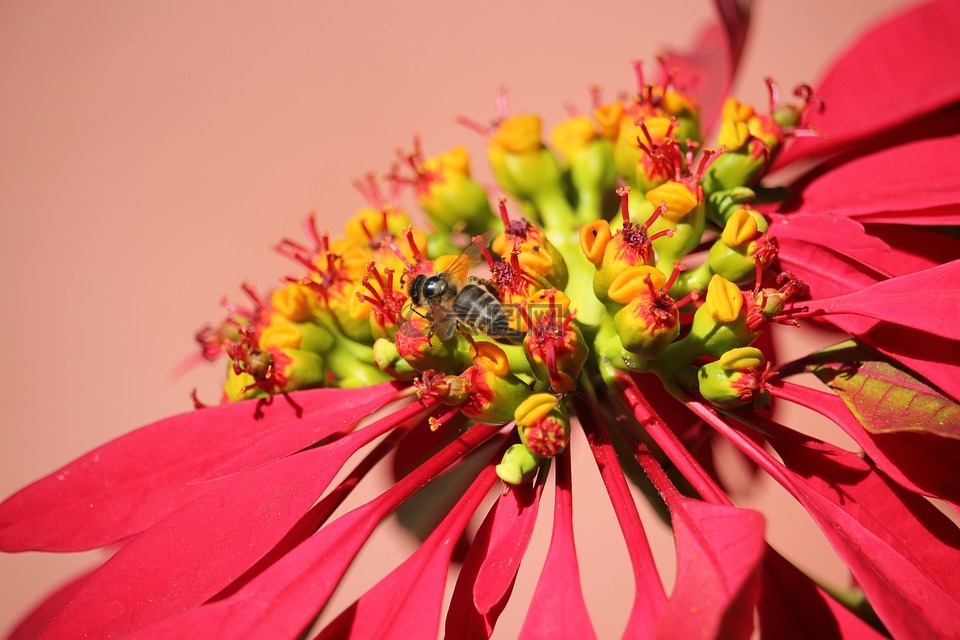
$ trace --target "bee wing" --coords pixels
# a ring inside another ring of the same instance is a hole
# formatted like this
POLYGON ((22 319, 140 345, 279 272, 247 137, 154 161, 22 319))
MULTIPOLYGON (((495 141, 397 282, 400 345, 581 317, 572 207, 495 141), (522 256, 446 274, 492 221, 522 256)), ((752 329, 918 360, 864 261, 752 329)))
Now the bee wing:
POLYGON ((488 247, 496 232, 491 230, 480 236, 475 236, 459 255, 447 264, 444 264, 446 256, 439 257, 435 263, 442 267, 441 271, 454 279, 461 285, 465 282, 469 271, 483 263, 484 259, 480 246, 488 247))

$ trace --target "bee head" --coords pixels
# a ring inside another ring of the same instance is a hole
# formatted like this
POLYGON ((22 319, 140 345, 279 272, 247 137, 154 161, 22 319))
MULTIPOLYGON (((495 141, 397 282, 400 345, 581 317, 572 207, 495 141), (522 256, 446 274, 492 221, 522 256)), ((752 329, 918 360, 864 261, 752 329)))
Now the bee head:
POLYGON ((422 296, 427 300, 438 300, 447 292, 448 284, 443 274, 428 276, 422 286, 422 296))

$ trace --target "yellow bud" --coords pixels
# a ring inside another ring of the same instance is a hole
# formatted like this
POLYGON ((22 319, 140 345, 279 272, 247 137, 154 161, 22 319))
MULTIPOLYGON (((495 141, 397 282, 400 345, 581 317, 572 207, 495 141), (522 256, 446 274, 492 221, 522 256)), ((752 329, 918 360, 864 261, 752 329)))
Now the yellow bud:
POLYGON ((682 94, 672 89, 664 89, 659 87, 655 87, 653 93, 655 97, 659 98, 661 109, 672 116, 681 116, 693 110, 688 98, 682 94))
POLYGON ((729 350, 720 357, 718 363, 721 368, 728 371, 744 371, 750 369, 758 369, 763 367, 766 361, 764 355, 760 350, 753 347, 743 347, 729 350))
POLYGON ((541 120, 539 116, 527 114, 509 117, 500 123, 491 140, 491 145, 499 147, 510 153, 518 154, 531 153, 541 148, 541 120))
POLYGON ((275 291, 271 297, 271 306, 281 315, 293 322, 302 322, 311 318, 316 304, 315 295, 305 286, 294 283, 290 283, 275 291))
POLYGON ((593 121, 583 115, 572 117, 562 122, 554 127, 551 134, 551 143, 562 154, 569 159, 595 138, 596 134, 593 121))
POLYGON ((518 256, 518 261, 525 271, 536 273, 545 277, 549 275, 553 267, 553 259, 543 247, 530 243, 521 243, 518 248, 520 252, 518 256))
POLYGON ((545 417, 553 410, 557 407, 559 400, 555 395, 547 393, 536 393, 525 399, 516 409, 514 415, 516 423, 520 426, 528 426, 537 422, 545 417))
POLYGON ((723 106, 722 115, 723 121, 745 122, 755 114, 754 108, 750 104, 743 103, 732 97, 728 97, 723 106))
POLYGON ((762 118, 754 116, 747 121, 747 125, 751 134, 762 141, 765 145, 771 148, 777 148, 782 142, 782 132, 774 120, 766 118, 762 118))
POLYGON ((668 209, 663 213, 662 217, 679 223, 686 215, 697 207, 699 203, 698 197, 686 186, 679 182, 669 181, 645 193, 647 200, 657 207, 661 202, 665 202, 668 209))
POLYGON ((583 225, 580 230, 580 242, 581 250, 587 258, 595 267, 599 268, 602 262, 606 247, 612 237, 612 234, 608 222, 604 220, 595 220, 583 225))
POLYGON ((733 322, 739 315, 744 302, 742 293, 737 285, 716 274, 711 279, 707 289, 706 304, 710 308, 713 318, 719 322, 733 322))
MULTIPOLYGON (((665 138, 673 123, 672 118, 662 117, 648 117, 643 119, 643 123, 655 144, 662 142, 665 138)), ((634 134, 633 141, 636 145, 636 137, 640 135, 642 140, 645 138, 639 125, 630 122, 634 134)))
POLYGON ((389 232, 398 233, 410 226, 410 220, 405 212, 387 207, 385 211, 369 208, 362 209, 347 221, 345 227, 347 236, 355 241, 359 241, 364 244, 368 243, 367 232, 374 236, 384 231, 384 220, 385 218, 389 232))
POLYGON ((724 119, 721 125, 718 139, 718 143, 729 151, 738 151, 746 145, 750 137, 750 131, 748 125, 744 122, 733 121, 724 119))
POLYGON ((626 304, 632 300, 642 295, 649 295, 650 291, 645 281, 649 275, 655 289, 660 290, 666 282, 667 278, 662 272, 651 266, 643 265, 629 267, 615 277, 608 290, 608 295, 610 299, 622 304, 626 304))
MULTIPOLYGON (((554 312, 561 316, 565 316, 570 308, 571 302, 570 298, 564 293, 558 290, 553 290, 553 298, 554 312)), ((540 290, 525 298, 525 302, 528 307, 535 307, 545 305, 549 305, 550 301, 546 290, 540 290)))
POLYGON ((302 338, 302 333, 298 326, 290 322, 282 321, 280 322, 273 322, 265 328, 261 330, 259 338, 258 345, 261 350, 266 350, 271 348, 278 349, 299 349, 302 338))
POLYGON ((612 141, 616 139, 620 130, 620 126, 624 113, 624 109, 621 103, 618 102, 598 107, 594 110, 594 116, 601 130, 601 135, 606 138, 612 141))
POLYGON ((741 208, 735 211, 730 217, 725 225, 721 236, 723 243, 732 248, 738 247, 756 238, 759 233, 757 222, 749 213, 746 209, 741 208))
POLYGON ((449 151, 437 155, 424 161, 424 169, 428 171, 435 172, 442 174, 456 174, 466 176, 470 176, 469 157, 466 148, 461 145, 458 145, 449 151))
POLYGON ((505 376, 510 374, 510 370, 508 358, 505 352, 498 346, 490 342, 482 341, 475 343, 475 354, 473 358, 474 364, 484 370, 498 376, 505 376))
POLYGON ((368 318, 371 314, 372 310, 371 305, 367 301, 360 298, 357 294, 360 293, 369 295, 369 291, 360 283, 358 283, 351 288, 347 301, 347 311, 351 320, 360 320, 368 318))

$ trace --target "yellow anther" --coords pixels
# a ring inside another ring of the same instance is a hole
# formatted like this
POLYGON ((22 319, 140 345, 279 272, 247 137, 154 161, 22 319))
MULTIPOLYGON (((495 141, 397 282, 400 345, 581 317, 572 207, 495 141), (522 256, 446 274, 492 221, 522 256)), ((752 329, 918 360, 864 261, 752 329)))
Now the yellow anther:
POLYGON ((594 122, 589 118, 581 115, 571 117, 555 126, 551 133, 551 144, 562 154, 569 159, 596 137, 594 122))
POLYGON ((499 147, 508 152, 516 154, 522 154, 537 151, 541 146, 541 118, 536 115, 525 114, 509 117, 500 123, 491 140, 491 145, 499 147))
POLYGON ((486 371, 498 376, 505 376, 510 374, 509 362, 506 354, 500 347, 490 342, 482 341, 474 344, 474 355, 473 359, 474 365, 486 371))
POLYGON ((437 155, 428 159, 424 163, 424 170, 438 173, 442 175, 451 174, 457 174, 465 176, 470 176, 469 155, 465 147, 458 145, 449 151, 437 155))
POLYGON ((270 348, 277 349, 299 349, 302 341, 302 333, 299 327, 292 323, 285 321, 273 322, 265 328, 261 330, 258 342, 258 346, 262 351, 270 348))
MULTIPOLYGON (((562 316, 566 316, 571 304, 571 300, 564 292, 553 289, 553 300, 554 312, 562 316)), ((550 304, 550 299, 546 290, 539 290, 526 298, 525 302, 528 308, 534 307, 534 312, 537 307, 542 307, 550 304)), ((535 319, 532 314, 532 318, 535 319)))
POLYGON ((718 138, 718 143, 729 151, 733 152, 739 150, 745 146, 749 140, 751 133, 747 123, 739 121, 728 120, 724 119, 721 125, 718 138))
POLYGON ((666 283, 667 277, 655 267, 645 265, 629 267, 615 277, 608 290, 608 295, 610 299, 622 304, 626 304, 638 297, 644 295, 650 295, 650 290, 645 280, 649 277, 655 289, 659 290, 666 283))
POLYGON ((605 250, 612 237, 612 234, 608 223, 604 220, 595 220, 583 225, 580 230, 580 242, 581 250, 587 258, 598 269, 602 262, 605 250))
POLYGON ((763 367, 766 361, 764 355, 760 350, 753 347, 743 347, 729 350, 720 357, 718 363, 721 368, 728 371, 744 371, 750 369, 757 369, 763 367))
POLYGON ((516 409, 514 415, 516 423, 520 426, 529 426, 534 424, 541 420, 557 407, 559 400, 555 395, 547 393, 536 393, 525 399, 516 409))
POLYGON ((744 302, 742 293, 737 285, 716 274, 711 279, 707 289, 706 304, 710 309, 715 321, 728 323, 734 321, 739 316, 744 302))
POLYGON ((741 208, 735 211, 727 221, 725 225, 721 236, 723 243, 732 248, 739 247, 755 239, 759 233, 757 222, 746 209, 741 208))
POLYGON ((681 182, 669 181, 647 192, 646 199, 656 207, 662 202, 666 203, 667 211, 663 213, 662 217, 678 223, 699 204, 698 197, 686 186, 681 182))
MULTIPOLYGON (((360 298, 359 294, 368 296, 372 294, 362 283, 358 283, 352 287, 347 300, 347 309, 349 317, 353 320, 359 320, 369 318, 372 310, 371 304, 366 300, 360 298)), ((376 289, 376 282, 372 280, 371 284, 376 289)))
POLYGON ((755 111, 753 107, 747 103, 743 103, 732 97, 728 97, 724 103, 722 111, 722 117, 724 121, 745 122, 755 115, 755 111))
POLYGON ((616 139, 620 130, 621 120, 623 119, 624 109, 621 103, 618 102, 598 107, 594 110, 594 116, 600 128, 601 134, 604 137, 612 141, 616 139))
POLYGON ((519 250, 518 261, 523 269, 529 271, 534 272, 544 277, 548 276, 553 268, 554 263, 546 248, 536 244, 526 242, 519 245, 519 250))
POLYGON ((289 320, 295 322, 303 322, 311 318, 316 305, 316 297, 307 287, 294 283, 289 283, 274 292, 271 297, 271 304, 275 311, 289 320))

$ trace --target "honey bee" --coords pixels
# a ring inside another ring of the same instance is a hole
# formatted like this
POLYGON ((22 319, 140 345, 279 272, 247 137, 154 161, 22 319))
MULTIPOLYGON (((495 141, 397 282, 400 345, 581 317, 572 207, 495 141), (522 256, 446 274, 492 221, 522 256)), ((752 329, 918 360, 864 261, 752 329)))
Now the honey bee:
POLYGON ((522 337, 511 325, 509 317, 498 297, 495 287, 488 281, 472 276, 464 277, 468 269, 480 263, 481 255, 475 244, 470 244, 446 270, 430 275, 419 274, 410 281, 408 291, 412 306, 427 309, 429 314, 415 311, 433 323, 431 330, 439 334, 442 340, 449 339, 460 324, 500 341, 510 343, 522 337))

